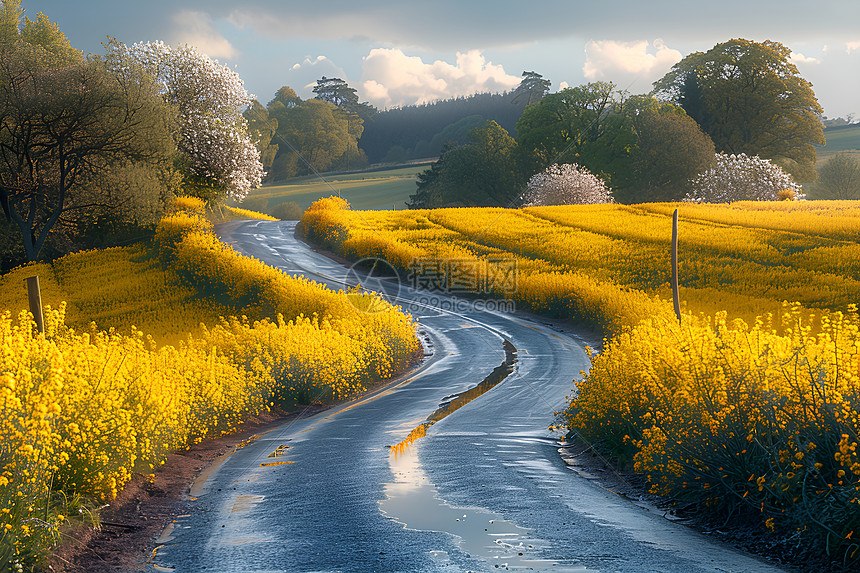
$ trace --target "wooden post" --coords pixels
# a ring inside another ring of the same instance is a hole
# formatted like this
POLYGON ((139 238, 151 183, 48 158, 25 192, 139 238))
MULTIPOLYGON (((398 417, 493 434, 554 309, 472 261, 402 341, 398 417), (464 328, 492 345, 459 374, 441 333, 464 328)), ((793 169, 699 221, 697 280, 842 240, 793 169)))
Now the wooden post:
POLYGON ((681 318, 679 296, 678 273, 678 254, 677 250, 678 228, 678 209, 675 209, 673 215, 672 239, 671 248, 671 267, 674 310, 680 324, 681 318))
POLYGON ((44 333, 44 321, 38 276, 25 278, 27 284, 29 305, 31 313, 33 314, 37 327, 40 333, 44 333))

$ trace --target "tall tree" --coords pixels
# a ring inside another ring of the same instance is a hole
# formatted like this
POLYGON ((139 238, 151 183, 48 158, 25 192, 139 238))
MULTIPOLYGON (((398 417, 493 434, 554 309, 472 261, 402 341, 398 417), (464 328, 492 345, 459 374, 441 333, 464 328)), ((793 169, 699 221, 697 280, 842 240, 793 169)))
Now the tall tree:
POLYGON ((510 206, 518 201, 523 184, 516 169, 515 151, 517 142, 501 127, 493 121, 487 121, 484 125, 473 130, 468 144, 445 149, 437 162, 418 176, 417 193, 410 197, 410 208, 430 208, 454 206, 510 206))
POLYGON ((252 141, 258 149, 260 156, 260 161, 265 171, 269 172, 279 149, 278 144, 273 142, 278 126, 277 120, 270 117, 267 109, 254 99, 243 113, 247 123, 248 131, 252 141))
POLYGON ((331 102, 316 98, 302 101, 291 88, 284 86, 278 90, 267 108, 269 120, 277 123, 277 129, 273 141, 278 143, 278 151, 272 166, 272 179, 282 179, 314 172, 366 166, 367 161, 363 151, 359 149, 357 143, 363 132, 363 120, 358 116, 331 102))
POLYGON ((273 99, 269 102, 268 106, 271 107, 277 102, 287 108, 294 107, 303 101, 290 86, 283 86, 277 90, 273 99))
POLYGON ((279 151, 273 166, 273 174, 276 179, 331 169, 348 150, 348 143, 350 139, 346 117, 334 104, 316 99, 310 99, 287 108, 279 101, 273 102, 269 108, 269 116, 278 122, 277 139, 279 146, 279 151))
POLYGON ((813 144, 824 144, 823 127, 820 118, 822 111, 809 82, 802 78, 789 57, 792 51, 778 42, 768 41, 760 43, 742 39, 734 39, 717 45, 709 51, 690 54, 673 67, 671 71, 654 85, 656 96, 678 102, 712 139, 718 151, 733 154, 758 155, 772 160, 801 181, 809 181, 815 178, 814 168, 816 153, 813 144))
MULTIPOLYGON (((359 150, 357 143, 363 132, 363 124, 377 112, 376 108, 367 102, 359 102, 357 91, 340 78, 327 78, 323 76, 317 83, 313 90, 318 100, 330 102, 340 109, 347 123, 348 138, 346 142, 347 147, 343 157, 343 166, 349 171, 351 158, 358 159, 360 164, 366 164, 364 153, 359 150)), ((352 161, 352 167, 356 167, 356 162, 352 161)))
POLYGON ((523 103, 527 106, 539 101, 549 92, 551 85, 550 81, 542 77, 542 75, 532 71, 524 71, 522 74, 523 79, 513 93, 512 103, 523 103))
MULTIPOLYGON (((607 180, 607 164, 624 155, 629 142, 615 141, 614 137, 602 138, 614 107, 622 101, 623 96, 611 82, 595 82, 584 85, 565 89, 546 96, 537 103, 526 108, 516 125, 521 170, 528 176, 538 172, 555 163, 576 163, 607 180)), ((622 133, 616 130, 613 135, 622 133)))
POLYGON ((150 77, 134 64, 112 69, 96 58, 86 60, 70 47, 58 29, 40 15, 36 23, 25 21, 24 32, 15 37, 18 29, 14 24, 21 15, 19 6, 13 2, 4 2, 0 23, 0 40, 3 44, 0 54, 0 204, 7 219, 18 227, 27 259, 36 261, 49 235, 58 227, 73 225, 96 212, 109 212, 115 199, 92 182, 108 173, 118 174, 129 162, 153 165, 164 164, 174 153, 170 110, 158 95, 150 77))
POLYGON ((317 85, 311 90, 316 94, 315 98, 323 101, 327 101, 339 107, 353 103, 358 103, 359 98, 355 89, 350 87, 347 82, 339 78, 328 78, 324 76, 317 81, 317 85))
POLYGON ((344 110, 361 118, 362 122, 370 119, 376 112, 376 108, 366 102, 359 102, 359 97, 356 89, 349 86, 347 82, 339 78, 328 78, 324 76, 319 80, 317 80, 317 84, 312 91, 316 94, 315 99, 329 102, 344 110))
POLYGON ((614 125, 625 132, 623 139, 631 142, 626 162, 618 165, 612 176, 614 197, 620 202, 629 203, 671 201, 681 201, 690 189, 689 181, 713 165, 715 149, 712 141, 680 107, 670 102, 661 102, 651 96, 634 96, 626 100, 614 113, 619 116, 614 125))

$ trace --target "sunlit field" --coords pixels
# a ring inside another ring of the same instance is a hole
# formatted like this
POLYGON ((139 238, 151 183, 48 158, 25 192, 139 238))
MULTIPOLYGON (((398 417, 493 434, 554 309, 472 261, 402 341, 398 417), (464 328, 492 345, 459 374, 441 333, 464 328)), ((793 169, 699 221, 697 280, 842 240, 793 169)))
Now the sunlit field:
POLYGON ((860 209, 855 202, 807 202, 707 204, 585 205, 506 210, 498 208, 392 212, 350 210, 344 201, 333 198, 318 202, 303 218, 309 236, 349 258, 384 257, 407 276, 430 272, 440 284, 453 284, 464 267, 492 269, 500 261, 516 261, 517 273, 515 289, 476 284, 472 292, 514 299, 520 308, 571 319, 607 335, 602 352, 594 355, 589 375, 569 374, 579 382, 563 419, 571 433, 614 455, 617 461, 648 477, 652 491, 714 515, 717 519, 754 525, 783 543, 790 539, 798 554, 837 555, 846 563, 857 563, 859 548, 852 540, 860 531, 860 460, 855 449, 860 438, 860 327, 857 311, 860 209), (679 271, 683 314, 679 325, 672 309, 669 289, 671 212, 679 208, 679 271))
POLYGON ((829 129, 825 130, 826 145, 817 148, 818 166, 834 155, 843 151, 847 151, 856 157, 860 157, 860 126, 853 126, 848 128, 834 129, 829 129))
POLYGON ((427 165, 419 165, 356 173, 301 177, 290 179, 286 184, 268 185, 252 191, 248 198, 253 200, 259 198, 269 200, 266 208, 270 209, 282 201, 294 201, 302 209, 306 208, 318 199, 339 193, 352 204, 361 209, 389 210, 393 208, 404 209, 409 196, 416 192, 416 179, 418 174, 426 169, 427 165))

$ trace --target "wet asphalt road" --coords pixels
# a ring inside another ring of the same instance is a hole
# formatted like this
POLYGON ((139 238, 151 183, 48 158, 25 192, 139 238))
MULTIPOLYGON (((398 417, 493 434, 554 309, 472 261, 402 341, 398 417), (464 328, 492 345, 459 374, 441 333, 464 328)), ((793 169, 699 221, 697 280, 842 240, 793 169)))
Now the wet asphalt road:
MULTIPOLYGON (((558 454, 558 435, 548 431, 555 411, 563 408, 574 377, 589 364, 581 339, 557 326, 522 315, 471 309, 464 300, 456 309, 452 301, 403 287, 397 300, 417 318, 432 354, 410 376, 357 401, 277 428, 231 455, 204 480, 194 486, 187 511, 162 538, 152 566, 158 570, 240 572, 434 572, 518 570, 555 571, 693 572, 706 571, 778 571, 760 560, 740 554, 607 491, 566 468, 558 454), (514 372, 499 385, 429 428, 427 434, 396 456, 390 446, 399 443, 447 397, 479 384, 504 358, 504 338, 519 350, 514 372), (436 302, 450 310, 434 308, 428 302, 436 302), (282 455, 269 458, 281 446, 282 455)), ((223 241, 278 268, 342 288, 348 270, 315 252, 293 237, 294 223, 250 221, 224 224, 217 229, 223 241)))

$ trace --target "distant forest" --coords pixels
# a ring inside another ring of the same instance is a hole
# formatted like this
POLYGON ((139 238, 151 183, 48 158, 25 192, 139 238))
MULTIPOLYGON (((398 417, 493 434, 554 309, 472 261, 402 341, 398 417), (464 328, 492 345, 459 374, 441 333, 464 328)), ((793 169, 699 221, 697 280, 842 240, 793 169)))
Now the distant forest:
POLYGON ((359 142, 359 148, 363 150, 369 163, 398 162, 439 156, 445 143, 465 143, 471 129, 484 125, 487 120, 492 120, 514 135, 516 123, 521 116, 528 102, 527 98, 516 98, 516 91, 499 94, 486 93, 387 110, 376 114, 364 124, 364 131, 359 142))

